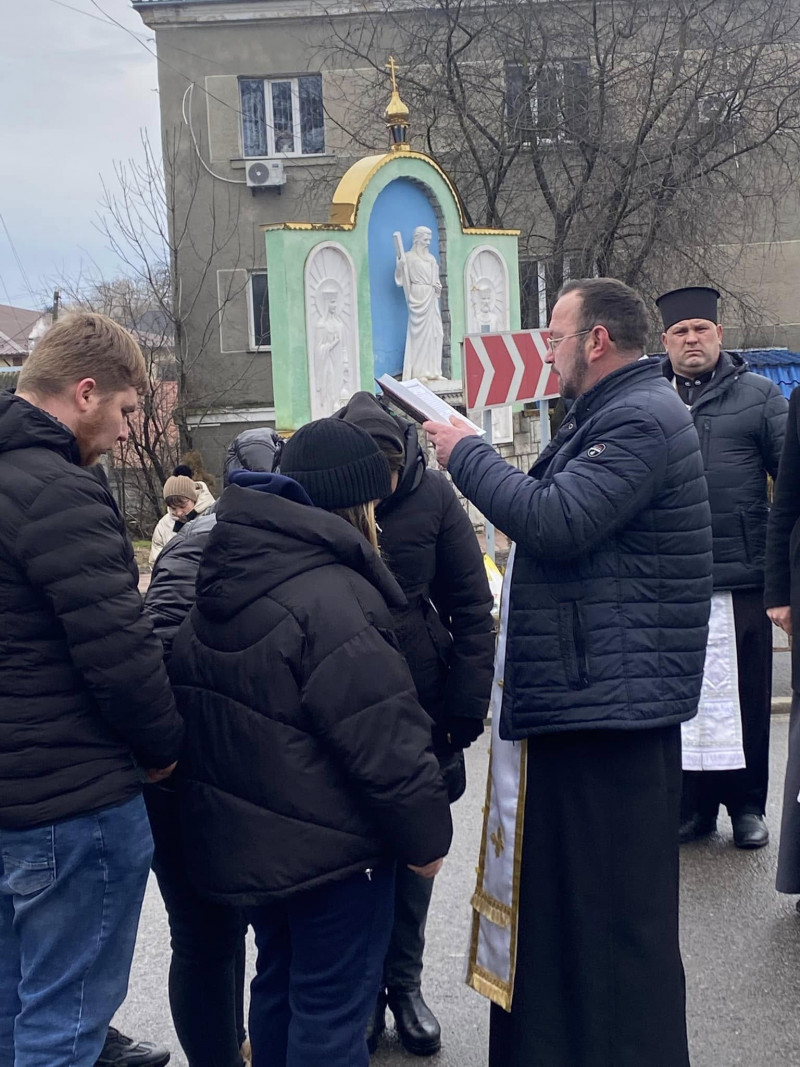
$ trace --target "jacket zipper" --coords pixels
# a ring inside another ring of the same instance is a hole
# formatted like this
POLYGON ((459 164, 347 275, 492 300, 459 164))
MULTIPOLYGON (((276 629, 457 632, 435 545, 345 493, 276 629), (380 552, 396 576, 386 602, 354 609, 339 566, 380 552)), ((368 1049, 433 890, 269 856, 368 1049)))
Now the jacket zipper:
POLYGON ((576 658, 579 680, 582 687, 588 687, 589 683, 586 645, 585 636, 581 622, 578 603, 573 603, 573 638, 576 654, 576 658))

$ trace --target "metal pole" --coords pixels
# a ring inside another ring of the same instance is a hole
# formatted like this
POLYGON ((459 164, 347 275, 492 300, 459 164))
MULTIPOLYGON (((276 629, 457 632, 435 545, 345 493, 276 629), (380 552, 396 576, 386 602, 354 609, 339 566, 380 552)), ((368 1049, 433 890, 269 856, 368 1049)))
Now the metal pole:
MULTIPOLYGON (((486 553, 494 564, 496 561, 495 530, 494 526, 485 516, 486 553)), ((483 411, 483 426, 486 432, 484 439, 487 443, 492 444, 492 412, 490 408, 483 411)))
POLYGON ((549 413, 549 400, 538 401, 540 420, 540 436, 541 442, 540 447, 542 451, 551 440, 549 413))

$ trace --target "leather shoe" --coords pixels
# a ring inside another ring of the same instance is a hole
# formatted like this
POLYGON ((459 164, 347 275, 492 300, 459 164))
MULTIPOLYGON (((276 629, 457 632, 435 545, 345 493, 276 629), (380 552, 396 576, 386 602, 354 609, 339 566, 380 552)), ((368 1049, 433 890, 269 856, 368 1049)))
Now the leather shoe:
POLYGON ((381 1036, 385 1030, 386 1026, 385 1015, 387 1000, 385 991, 381 990, 378 995, 374 1009, 367 1026, 366 1037, 368 1050, 371 1056, 376 1050, 381 1036))
POLYGON ((717 828, 717 815, 711 816, 695 814, 681 824, 679 832, 679 841, 682 844, 701 839, 709 836, 715 832, 717 828))
POLYGON ((766 846, 769 841, 769 832, 763 816, 752 813, 742 813, 731 817, 734 841, 735 846, 741 849, 757 849, 766 846))
POLYGON ((404 1048, 414 1055, 425 1056, 435 1054, 441 1048, 441 1031, 439 1023, 425 1002, 419 990, 407 991, 388 991, 388 1005, 394 1016, 398 1036, 404 1048))
POLYGON ((138 1042, 124 1035, 113 1027, 108 1027, 104 1045, 95 1067, 166 1067, 170 1060, 170 1052, 165 1048, 149 1042, 138 1042))

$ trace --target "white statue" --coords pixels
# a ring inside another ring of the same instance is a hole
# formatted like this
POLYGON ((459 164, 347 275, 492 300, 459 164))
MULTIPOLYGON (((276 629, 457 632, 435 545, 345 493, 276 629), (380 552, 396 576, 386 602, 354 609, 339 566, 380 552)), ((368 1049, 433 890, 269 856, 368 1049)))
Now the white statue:
POLYGON ((317 320, 315 332, 314 354, 316 370, 315 379, 316 399, 319 410, 331 408, 330 414, 349 399, 349 363, 344 324, 339 315, 339 294, 337 288, 329 287, 321 291, 318 301, 322 308, 322 316, 317 320))
POLYGON ((465 271, 465 281, 467 304, 467 333, 497 332, 510 329, 508 271, 504 260, 492 247, 482 246, 472 252, 468 258, 465 271))
POLYGON ((355 273, 352 262, 344 249, 332 242, 322 242, 309 252, 305 273, 306 325, 311 409, 311 418, 327 417, 344 404, 354 392, 360 389, 355 273))
POLYGON ((405 252, 400 232, 393 233, 397 258, 394 283, 403 288, 408 308, 408 321, 404 356, 403 379, 442 379, 443 328, 439 299, 442 290, 438 261, 429 250, 433 231, 429 227, 421 226, 414 230, 411 250, 405 252))

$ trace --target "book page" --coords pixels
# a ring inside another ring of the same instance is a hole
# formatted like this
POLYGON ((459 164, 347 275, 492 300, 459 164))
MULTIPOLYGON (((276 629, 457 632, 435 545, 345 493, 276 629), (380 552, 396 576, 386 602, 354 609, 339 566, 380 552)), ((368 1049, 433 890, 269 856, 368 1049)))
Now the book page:
POLYGON ((477 431, 481 435, 485 435, 485 430, 463 415, 416 378, 403 381, 399 384, 406 388, 423 409, 429 409, 432 413, 432 421, 438 421, 449 424, 450 417, 455 416, 477 431))

